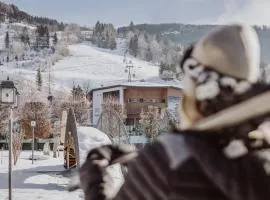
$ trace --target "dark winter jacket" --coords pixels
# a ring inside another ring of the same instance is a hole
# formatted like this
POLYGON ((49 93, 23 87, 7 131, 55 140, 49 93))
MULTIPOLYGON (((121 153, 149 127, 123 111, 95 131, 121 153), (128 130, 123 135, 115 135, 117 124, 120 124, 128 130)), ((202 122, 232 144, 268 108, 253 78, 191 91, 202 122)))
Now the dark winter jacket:
POLYGON ((122 187, 115 198, 115 200, 196 200, 265 200, 270 199, 270 177, 268 176, 264 167, 270 164, 267 160, 262 160, 256 155, 252 153, 237 159, 231 160, 225 157, 221 150, 209 141, 204 141, 197 137, 183 136, 176 134, 165 134, 154 143, 145 147, 140 153, 138 157, 130 164, 128 174, 122 187))

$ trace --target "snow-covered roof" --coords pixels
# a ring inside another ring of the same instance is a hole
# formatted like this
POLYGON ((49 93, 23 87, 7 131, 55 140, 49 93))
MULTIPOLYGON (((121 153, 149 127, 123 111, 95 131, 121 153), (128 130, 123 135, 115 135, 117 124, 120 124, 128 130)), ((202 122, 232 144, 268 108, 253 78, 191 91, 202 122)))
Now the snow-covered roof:
POLYGON ((124 82, 116 84, 109 85, 97 88, 91 90, 91 92, 101 90, 113 88, 118 87, 142 87, 147 88, 145 87, 153 88, 151 87, 160 88, 169 88, 180 89, 184 88, 182 86, 178 81, 177 83, 168 81, 169 82, 163 81, 165 82, 159 82, 141 81, 134 81, 130 82, 124 82))

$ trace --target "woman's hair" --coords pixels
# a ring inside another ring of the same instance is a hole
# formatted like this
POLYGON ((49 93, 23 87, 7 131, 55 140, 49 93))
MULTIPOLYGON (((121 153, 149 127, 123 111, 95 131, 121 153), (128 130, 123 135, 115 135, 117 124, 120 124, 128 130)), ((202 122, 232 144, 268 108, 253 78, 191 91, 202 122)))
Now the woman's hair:
MULTIPOLYGON (((267 83, 260 82, 252 84, 250 84, 250 88, 246 91, 242 93, 235 93, 234 89, 232 86, 228 85, 223 85, 221 82, 222 78, 222 74, 220 79, 216 81, 218 85, 220 92, 214 97, 216 98, 210 98, 203 100, 197 100, 196 102, 196 106, 200 114, 204 117, 206 117, 216 113, 219 111, 223 110, 233 105, 235 105, 265 92, 270 90, 270 85, 266 84, 267 83)), ((243 80, 235 79, 236 83, 236 84, 240 84, 243 80)))

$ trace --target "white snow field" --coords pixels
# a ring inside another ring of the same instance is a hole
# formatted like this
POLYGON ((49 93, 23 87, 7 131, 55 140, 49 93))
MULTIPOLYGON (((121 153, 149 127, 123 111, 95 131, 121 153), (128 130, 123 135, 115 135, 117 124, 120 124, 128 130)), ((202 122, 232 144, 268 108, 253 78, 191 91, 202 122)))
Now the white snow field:
MULTIPOLYGON (((70 45, 69 47, 71 55, 56 63, 52 68, 53 76, 56 82, 60 83, 64 83, 68 85, 72 84, 74 82, 84 82, 89 81, 92 87, 96 87, 101 85, 101 84, 105 85, 109 82, 118 80, 122 80, 126 81, 128 79, 128 75, 125 71, 125 65, 123 62, 123 56, 119 51, 112 51, 100 49, 93 46, 89 44, 82 43, 80 44, 70 45)), ((128 58, 133 61, 134 68, 132 69, 132 73, 135 73, 135 79, 145 79, 158 76, 158 67, 150 63, 134 58, 128 58)))
MULTIPOLYGON (((13 170, 12 174, 13 180, 12 184, 13 186, 13 200, 38 200, 66 200, 70 199, 75 200, 79 200, 83 199, 83 194, 81 190, 73 192, 68 192, 67 188, 70 182, 70 179, 63 166, 64 161, 63 158, 63 152, 60 152, 60 156, 57 158, 52 158, 52 151, 50 156, 44 157, 42 152, 35 151, 35 155, 43 159, 34 161, 34 165, 29 158, 31 151, 23 151, 20 156, 16 166, 13 166, 13 170)), ((105 134, 94 128, 90 127, 78 127, 78 136, 80 147, 80 160, 82 165, 89 150, 98 147, 102 145, 111 143, 109 139, 105 134)), ((6 200, 8 197, 8 151, 0 152, 0 200, 6 200)), ((110 170, 110 172, 115 181, 115 186, 119 187, 123 180, 119 165, 114 165, 110 170)))

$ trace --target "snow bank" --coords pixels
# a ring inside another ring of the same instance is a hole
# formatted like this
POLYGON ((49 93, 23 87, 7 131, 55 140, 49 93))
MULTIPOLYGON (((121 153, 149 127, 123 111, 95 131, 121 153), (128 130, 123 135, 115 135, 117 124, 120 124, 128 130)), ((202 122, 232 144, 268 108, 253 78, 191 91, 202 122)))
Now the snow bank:
POLYGON ((77 130, 78 139, 79 145, 80 163, 81 164, 83 164, 86 158, 89 151, 95 148, 102 146, 102 145, 111 144, 111 142, 109 138, 106 134, 95 128, 91 127, 78 127, 77 130))
MULTIPOLYGON (((79 147, 80 160, 80 164, 81 166, 84 162, 86 158, 89 151, 95 148, 102 146, 102 145, 111 144, 111 142, 109 138, 106 134, 95 128, 91 127, 77 127, 77 131, 79 147)), ((108 171, 113 179, 114 182, 113 187, 115 187, 116 191, 123 183, 123 176, 121 170, 120 164, 116 164, 108 168, 108 171)), ((114 192, 114 189, 110 190, 114 192)))

